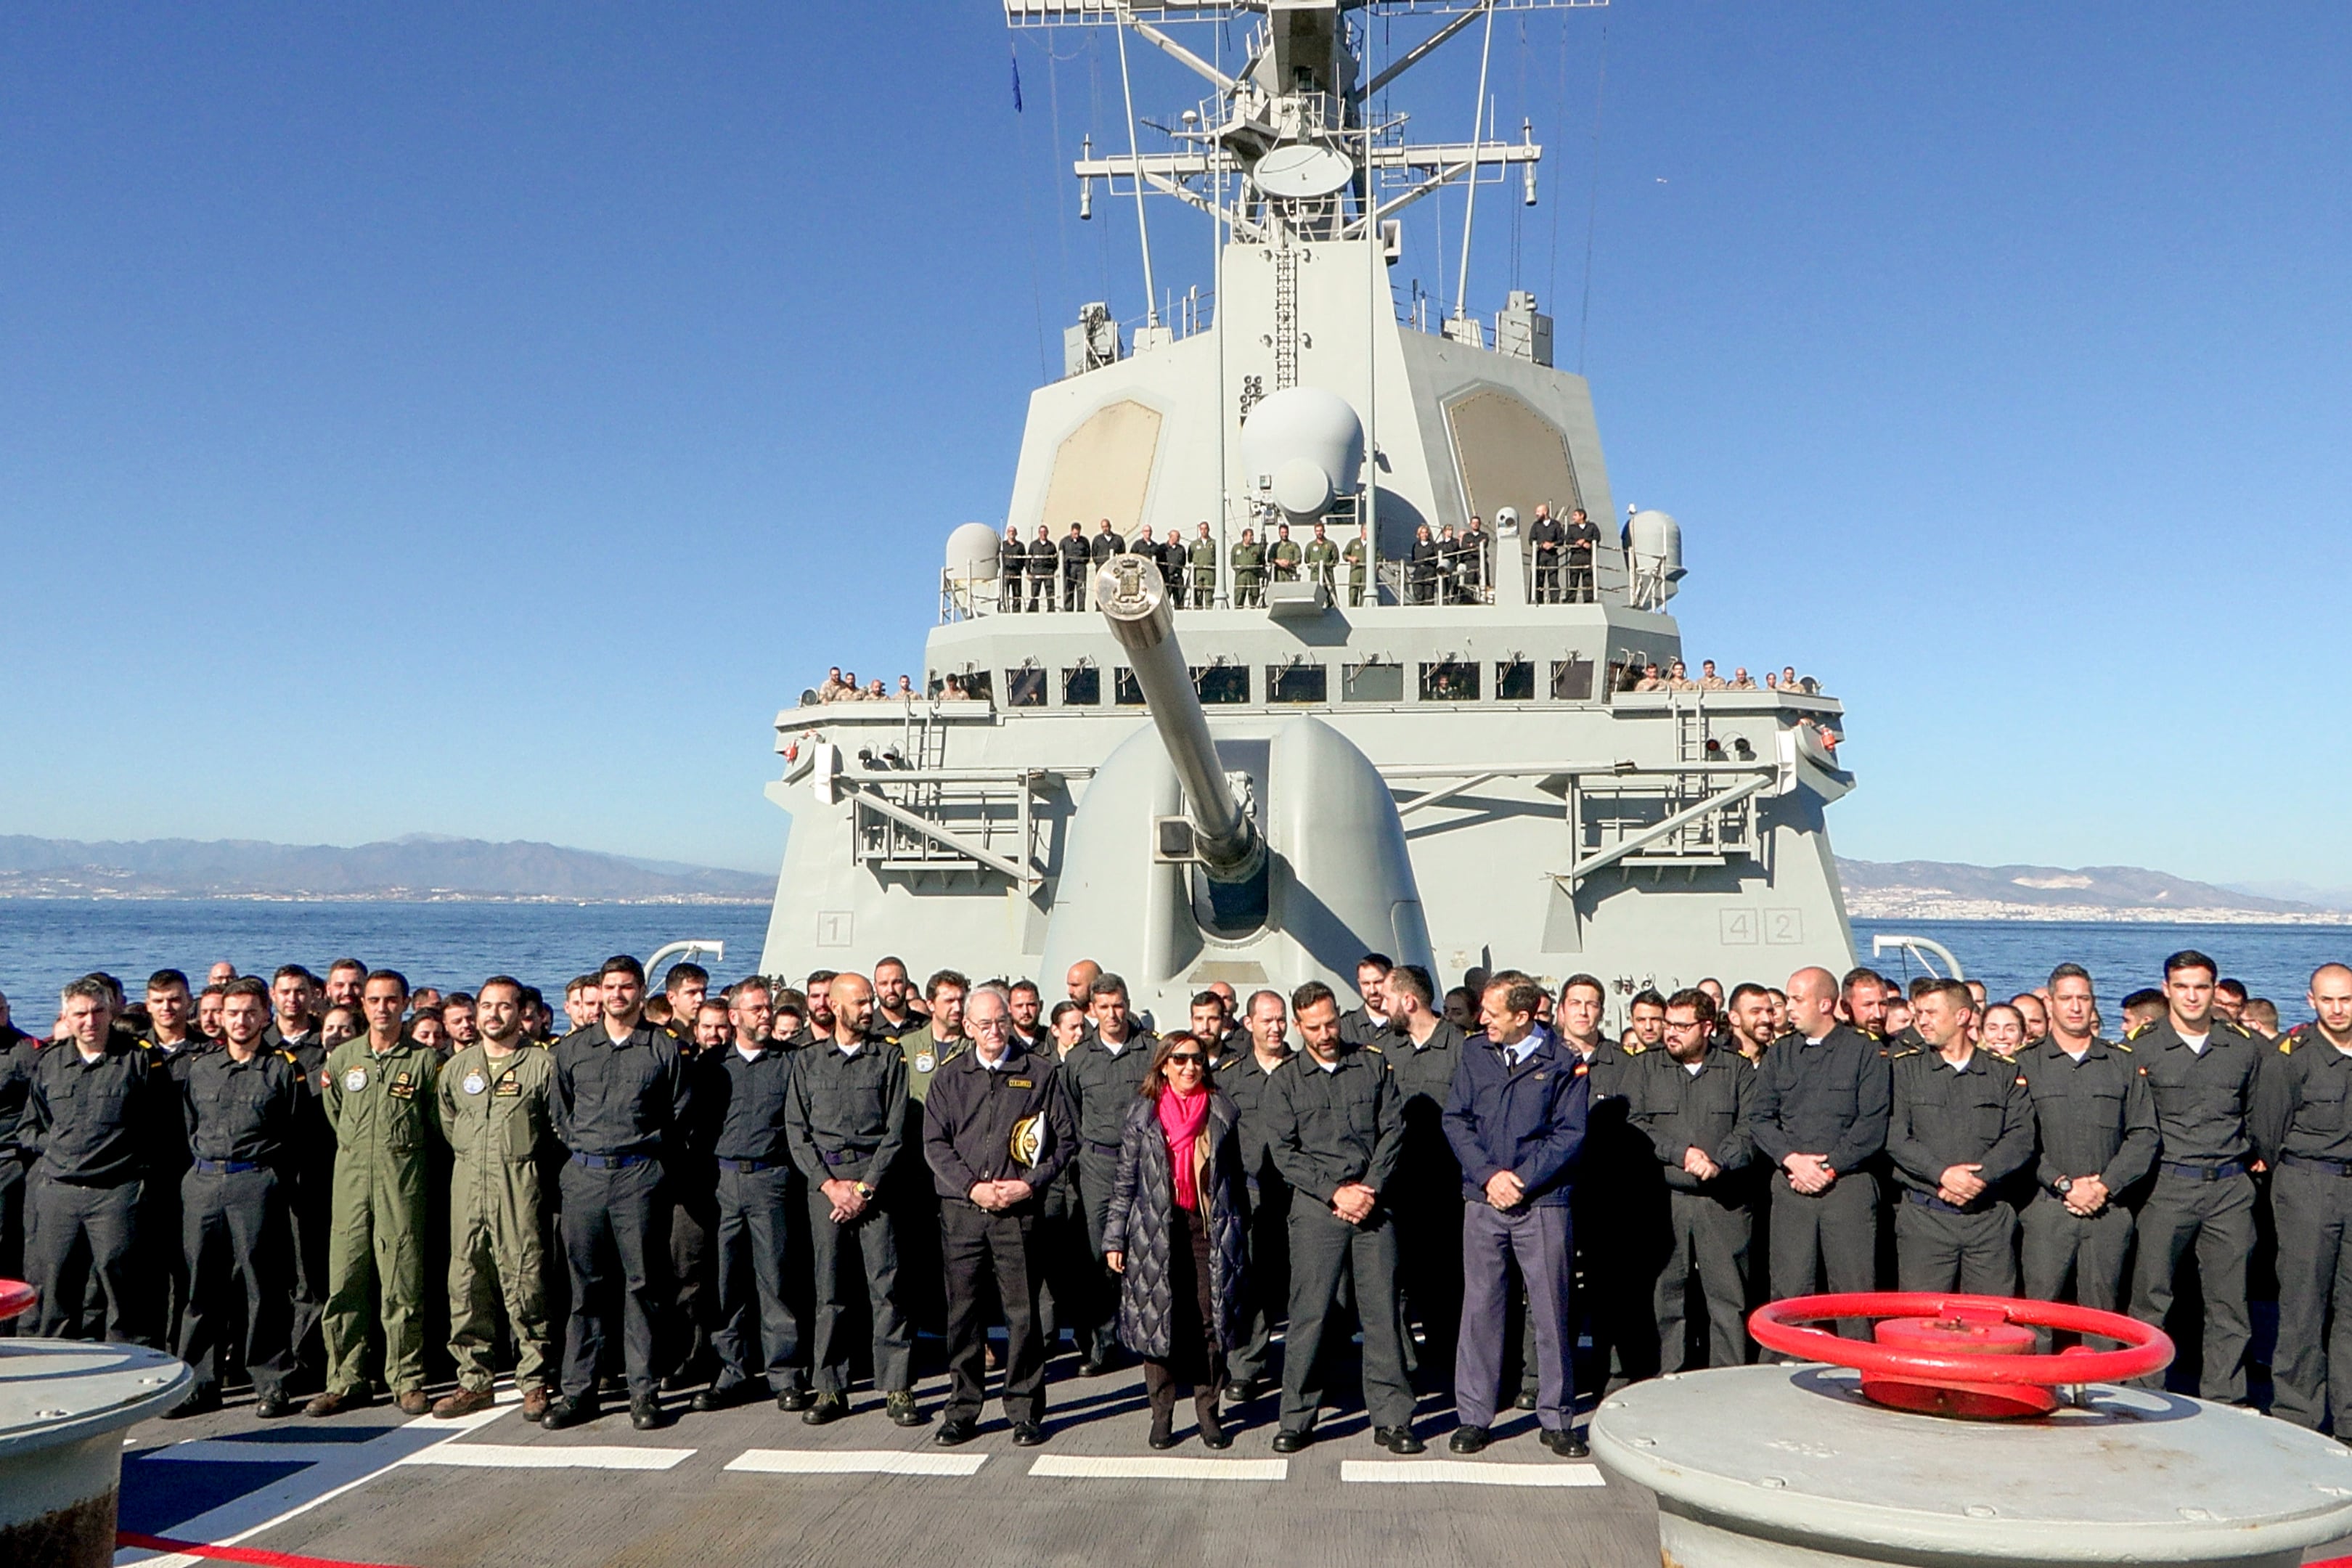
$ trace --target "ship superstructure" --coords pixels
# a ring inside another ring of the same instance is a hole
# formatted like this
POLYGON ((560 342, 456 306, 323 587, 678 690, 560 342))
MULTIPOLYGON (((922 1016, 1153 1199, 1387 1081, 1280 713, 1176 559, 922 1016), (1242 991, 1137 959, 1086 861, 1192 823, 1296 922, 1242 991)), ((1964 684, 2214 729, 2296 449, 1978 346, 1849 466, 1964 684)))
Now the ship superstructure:
POLYGON ((1236 932, 1183 912, 1200 901, 1199 857, 1169 826, 1192 805, 1177 736, 1100 604, 1093 563, 1077 613, 1034 614, 999 573, 999 528, 969 523, 950 537, 922 694, 911 700, 795 704, 775 720, 784 773, 768 792, 793 818, 762 965, 771 973, 868 967, 882 956, 1060 984, 1059 964, 1079 955, 1129 970, 1140 1004, 1166 1012, 1209 981, 1285 987, 1313 976, 1348 985, 1360 951, 1431 961, 1447 983, 1476 964, 1601 975, 1615 992, 1852 961, 1822 809, 1853 784, 1835 759, 1840 704, 1803 690, 1632 689, 1645 667, 1682 657, 1669 601, 1683 575, 1677 524, 1658 511, 1618 520, 1585 380, 1551 363, 1550 321, 1517 291, 1489 321, 1458 311, 1433 326, 1394 305, 1389 279, 1403 209, 1450 182, 1526 197, 1542 151, 1529 137, 1419 145, 1381 105, 1390 86, 1438 48, 1529 4, 1415 0, 1239 0, 1145 7, 1092 0, 1004 0, 1013 26, 1099 26, 1177 57, 1209 86, 1156 151, 1085 152, 1073 169, 1096 219, 1172 200, 1219 226, 1213 309, 1150 310, 1130 342, 1098 304, 1069 330, 1065 376, 1034 392, 1006 518, 1025 542, 1039 529, 1213 538, 1217 594, 1165 615, 1231 792, 1289 877, 1267 930, 1236 932), (1391 815, 1411 867, 1386 915, 1306 930, 1330 830, 1383 836, 1391 815), (1347 572, 1265 584, 1263 605, 1236 605, 1230 550, 1244 529, 1307 540, 1316 523, 1378 557, 1358 605, 1347 572), (1589 603, 1561 603, 1528 536, 1538 504, 1603 523, 1589 603), (1463 529, 1475 514, 1494 526, 1478 568, 1430 588, 1411 561, 1421 530, 1463 529), (1140 826, 1088 829, 1114 809, 1097 785, 1129 742, 1151 748, 1116 810, 1140 826), (1360 799, 1300 721, 1366 758, 1381 800, 1360 799), (1424 33, 1384 61, 1366 58, 1370 18, 1420 20, 1424 33), (1165 888, 1122 905, 1070 879, 1129 878, 1165 888), (1239 62, 1185 44, 1188 26, 1221 40, 1228 24, 1249 38, 1239 62), (1127 871, 1087 847, 1090 835, 1134 852, 1127 871))

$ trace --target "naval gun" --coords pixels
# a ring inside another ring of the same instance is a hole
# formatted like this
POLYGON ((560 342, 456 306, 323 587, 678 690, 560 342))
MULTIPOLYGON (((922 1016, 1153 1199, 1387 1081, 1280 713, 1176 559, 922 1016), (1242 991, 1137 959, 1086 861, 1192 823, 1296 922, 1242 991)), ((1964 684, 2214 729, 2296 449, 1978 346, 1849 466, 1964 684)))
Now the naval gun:
POLYGON ((1132 1003, 1166 1021, 1184 1018, 1191 995, 1213 982, 1287 991, 1311 979, 1350 995, 1357 960, 1370 951, 1426 966, 1431 955, 1425 919, 1393 793, 1368 757, 1336 729, 1313 717, 1250 713, 1213 728, 1177 636, 1167 587, 1155 562, 1125 552, 1108 559, 1095 575, 1094 594, 1150 720, 1113 748, 1087 784, 1070 822, 1045 944, 1043 973, 1058 974, 1077 959, 1092 959, 1128 980, 1132 1003))

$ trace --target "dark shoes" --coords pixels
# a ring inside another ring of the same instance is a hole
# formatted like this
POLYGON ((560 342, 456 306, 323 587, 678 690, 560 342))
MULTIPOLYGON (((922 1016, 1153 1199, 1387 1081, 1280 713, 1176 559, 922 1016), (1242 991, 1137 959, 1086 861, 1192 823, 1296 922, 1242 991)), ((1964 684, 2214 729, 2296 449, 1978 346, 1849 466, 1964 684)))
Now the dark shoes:
POLYGON ((977 1435, 978 1426, 976 1420, 961 1416, 951 1416, 943 1420, 935 1435, 935 1445, 945 1447, 957 1447, 970 1441, 977 1435))
POLYGON ((690 1408, 697 1413, 715 1413, 734 1407, 746 1402, 754 1393, 754 1385, 746 1380, 730 1384, 717 1384, 695 1393, 690 1402, 690 1408))
POLYGON ((1039 1424, 1033 1422, 1015 1422, 1012 1428, 1012 1439, 1015 1447, 1031 1447, 1042 1445, 1045 1440, 1045 1433, 1039 1424))
POLYGON ((297 1408, 293 1401, 279 1388, 257 1395, 253 1410, 256 1418, 266 1420, 277 1420, 291 1415, 297 1408))
POLYGON ((1457 1427, 1448 1440, 1449 1451, 1457 1455, 1471 1456, 1483 1452, 1488 1446, 1491 1439, 1488 1429, 1483 1426, 1465 1425, 1457 1427))
POLYGON ((813 1390, 802 1388, 785 1390, 775 1397, 778 1410, 789 1413, 807 1412, 819 1397, 813 1390))
POLYGON ((1308 1432, 1286 1429, 1278 1432, 1272 1440, 1271 1448, 1274 1453, 1287 1455, 1300 1452, 1311 1442, 1311 1436, 1308 1432))
POLYGON ((888 1417, 894 1425, 903 1427, 913 1427, 927 1424, 928 1418, 920 1410, 912 1391, 898 1391, 886 1394, 886 1407, 888 1417))
POLYGON ((1376 1428, 1373 1435, 1376 1445, 1395 1455, 1407 1457, 1420 1454, 1425 1451, 1425 1445, 1409 1426, 1391 1428, 1376 1428))
POLYGON ((668 1425, 668 1416, 662 1407, 657 1394, 649 1393, 632 1396, 630 1403, 630 1419, 633 1429, 648 1432, 668 1425))
POLYGON ((1567 1459, 1583 1459, 1589 1457, 1589 1447, 1578 1435, 1573 1426, 1558 1429, 1545 1429, 1540 1436, 1541 1444, 1557 1457, 1567 1459))
POLYGON ((456 1419, 494 1407, 495 1396, 490 1389, 470 1390, 462 1387, 432 1405, 431 1414, 437 1419, 456 1419))
POLYGON ((1078 1374, 1085 1378, 1093 1378, 1106 1375, 1113 1370, 1112 1363, 1106 1357, 1089 1357, 1082 1362, 1078 1369, 1078 1374))
POLYGON ((540 1422, 543 1429, 553 1431, 584 1425, 597 1420, 601 1414, 600 1406, 593 1396, 559 1398, 551 1404, 540 1422))
POLYGON ((206 1384, 194 1385, 183 1399, 164 1412, 162 1418, 168 1420, 186 1419, 216 1412, 222 1407, 222 1399, 216 1386, 206 1384))
POLYGON ((1514 1401, 1514 1408, 1522 1411, 1531 1411, 1538 1408, 1538 1397, 1536 1394, 1522 1391, 1514 1401))
POLYGON ((803 1423, 812 1426, 822 1426, 842 1418, 848 1414, 847 1398, 837 1393, 818 1393, 814 1394, 803 1413, 803 1423))

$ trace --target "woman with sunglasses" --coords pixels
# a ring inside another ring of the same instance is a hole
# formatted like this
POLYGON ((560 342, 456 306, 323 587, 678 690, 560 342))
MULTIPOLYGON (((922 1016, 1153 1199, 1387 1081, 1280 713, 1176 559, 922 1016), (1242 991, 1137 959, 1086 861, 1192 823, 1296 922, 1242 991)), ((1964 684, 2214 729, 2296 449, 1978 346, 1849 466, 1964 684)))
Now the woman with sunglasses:
POLYGON ((1225 1379, 1225 1352, 1236 1344, 1245 1320, 1242 1301, 1245 1264, 1246 1199, 1236 1109, 1211 1082, 1202 1041, 1181 1031, 1161 1039, 1124 1122, 1116 1182, 1105 1227, 1106 1263, 1121 1279, 1118 1334, 1141 1361, 1151 1413, 1150 1445, 1158 1450, 1173 1447, 1172 1416, 1178 1384, 1192 1387, 1201 1440, 1213 1450, 1231 1445, 1217 1415, 1225 1379))

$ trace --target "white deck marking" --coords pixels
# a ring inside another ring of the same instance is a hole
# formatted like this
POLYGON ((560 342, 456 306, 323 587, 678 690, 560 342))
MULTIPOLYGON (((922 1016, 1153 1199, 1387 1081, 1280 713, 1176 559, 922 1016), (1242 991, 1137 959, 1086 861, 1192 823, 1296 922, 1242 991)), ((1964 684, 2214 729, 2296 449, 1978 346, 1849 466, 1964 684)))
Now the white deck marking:
POLYGON ((1216 1480, 1281 1482, 1287 1479, 1288 1459, 1228 1459, 1143 1456, 1040 1456, 1027 1471, 1031 1478, 1074 1479, 1125 1479, 1192 1481, 1216 1480))
POLYGON ((400 1465, 538 1469, 580 1468, 614 1470, 669 1470, 698 1451, 690 1448, 664 1448, 599 1446, 446 1444, 400 1459, 400 1465))
POLYGON ((754 1448, 747 1450, 723 1467, 730 1471, 776 1474, 836 1475, 841 1474, 876 1474, 968 1477, 977 1473, 989 1457, 983 1453, 952 1453, 888 1450, 781 1450, 754 1448))
POLYGON ((1591 1464, 1549 1464, 1423 1459, 1381 1461, 1343 1460, 1340 1480, 1347 1483, 1439 1483, 1533 1488, 1571 1488, 1601 1487, 1606 1484, 1599 1467, 1591 1464))

